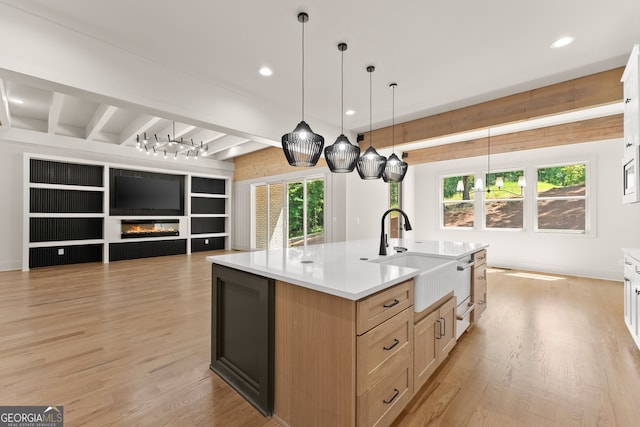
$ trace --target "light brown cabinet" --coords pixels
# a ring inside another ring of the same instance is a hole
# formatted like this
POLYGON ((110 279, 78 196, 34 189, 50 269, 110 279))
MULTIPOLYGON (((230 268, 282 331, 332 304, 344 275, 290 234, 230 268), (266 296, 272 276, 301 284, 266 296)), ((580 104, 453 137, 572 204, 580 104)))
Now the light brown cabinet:
POLYGON ((482 250, 473 254, 474 268, 472 275, 471 296, 471 301, 474 305, 474 309, 472 313, 472 322, 477 322, 480 318, 487 307, 487 267, 486 260, 487 254, 486 250, 482 250))
POLYGON ((447 356, 456 343, 456 297, 451 297, 433 310, 427 309, 427 314, 420 313, 416 315, 417 322, 414 326, 414 386, 416 391, 422 387, 437 368, 447 356))
POLYGON ((361 300, 353 301, 283 282, 276 281, 275 374, 274 418, 284 425, 295 426, 389 426, 413 396, 413 280, 409 280, 361 300))

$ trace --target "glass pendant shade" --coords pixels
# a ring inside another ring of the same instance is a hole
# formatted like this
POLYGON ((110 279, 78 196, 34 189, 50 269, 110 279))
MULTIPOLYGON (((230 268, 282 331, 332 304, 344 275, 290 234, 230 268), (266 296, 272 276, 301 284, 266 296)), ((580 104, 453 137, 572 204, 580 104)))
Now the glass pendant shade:
POLYGON ((357 163, 357 170, 362 180, 369 180, 378 179, 382 176, 387 161, 385 157, 381 155, 371 146, 370 146, 361 157, 358 158, 357 163))
POLYGON ((456 190, 458 192, 463 192, 464 190, 464 184, 462 180, 458 180, 456 190))
POLYGON ((499 189, 500 189, 504 186, 504 182, 503 177, 497 177, 496 179, 495 186, 499 189))
POLYGON ((382 177, 385 182, 401 182, 404 178, 407 172, 408 166, 407 162, 401 161, 393 152, 387 160, 383 173, 382 177))
POLYGON ((482 181, 479 177, 478 179, 476 179, 475 187, 475 191, 484 191, 484 186, 482 181))
POLYGON ((518 181, 517 185, 522 188, 525 187, 526 187, 526 180, 524 176, 520 176, 518 179, 518 181))
POLYGON ((282 145, 286 159, 291 166, 299 166, 306 167, 315 166, 321 155, 324 144, 324 138, 320 135, 314 133, 305 121, 301 121, 292 132, 282 136, 282 145))
POLYGON ((347 137, 343 134, 341 134, 332 145, 325 147, 324 154, 327 164, 331 172, 338 173, 349 173, 353 171, 356 166, 360 152, 360 148, 350 143, 347 137))

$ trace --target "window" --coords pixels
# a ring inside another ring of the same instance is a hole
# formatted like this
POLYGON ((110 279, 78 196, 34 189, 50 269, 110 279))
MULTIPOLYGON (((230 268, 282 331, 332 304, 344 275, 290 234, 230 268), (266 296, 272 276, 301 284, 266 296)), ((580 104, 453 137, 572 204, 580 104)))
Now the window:
POLYGON ((449 228, 474 228, 474 205, 475 193, 473 188, 474 182, 474 175, 444 177, 442 181, 442 226, 449 228))
POLYGON ((558 166, 541 168, 537 169, 537 193, 536 204, 537 212, 536 219, 537 223, 536 230, 547 232, 563 232, 586 233, 587 182, 586 177, 588 166, 584 163, 558 166))
POLYGON ((486 174, 485 211, 485 227, 488 229, 523 229, 524 223, 524 198, 522 190, 524 171, 522 170, 497 172, 486 174))

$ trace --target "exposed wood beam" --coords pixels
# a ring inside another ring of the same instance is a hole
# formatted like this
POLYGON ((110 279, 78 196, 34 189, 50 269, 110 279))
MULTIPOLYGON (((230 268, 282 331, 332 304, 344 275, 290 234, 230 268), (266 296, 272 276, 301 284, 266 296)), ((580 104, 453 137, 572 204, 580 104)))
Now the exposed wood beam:
MULTIPOLYGON (((289 165, 281 148, 270 147, 241 156, 233 158, 235 165, 233 181, 240 181, 276 175, 300 170, 289 165)), ((314 168, 326 167, 326 161, 322 156, 314 168)))
MULTIPOLYGON (((491 136, 491 154, 495 154, 586 142, 622 138, 623 134, 623 122, 622 115, 615 115, 606 117, 581 121, 501 135, 491 136)), ((410 151, 404 160, 410 165, 440 161, 487 155, 487 138, 481 138, 451 144, 447 144, 410 151)), ((237 167, 235 173, 239 173, 237 167)))
MULTIPOLYGON (((623 71, 622 67, 587 76, 474 105, 398 124, 395 130, 396 145, 421 141, 433 138, 522 121, 619 102, 622 98, 622 86, 620 79, 623 71)), ((373 131, 372 145, 377 148, 389 147, 392 139, 392 130, 390 126, 373 131)), ((364 139, 360 144, 361 148, 369 145, 369 132, 363 134, 364 139)))
POLYGON ((53 92, 51 103, 49 108, 48 125, 48 134, 54 134, 57 129, 62 108, 65 96, 64 94, 57 92, 53 92))
POLYGON ((97 109, 90 121, 86 126, 85 135, 85 140, 93 140, 98 133, 99 133, 115 112, 117 109, 117 107, 105 104, 100 104, 97 109))
POLYGON ((11 127, 11 116, 8 103, 8 98, 4 81, 3 79, 0 79, 0 124, 5 127, 11 127))
POLYGON ((145 132, 161 119, 161 118, 155 116, 145 115, 140 115, 134 120, 121 132, 120 137, 120 144, 123 145, 129 142, 134 141, 136 136, 145 132))

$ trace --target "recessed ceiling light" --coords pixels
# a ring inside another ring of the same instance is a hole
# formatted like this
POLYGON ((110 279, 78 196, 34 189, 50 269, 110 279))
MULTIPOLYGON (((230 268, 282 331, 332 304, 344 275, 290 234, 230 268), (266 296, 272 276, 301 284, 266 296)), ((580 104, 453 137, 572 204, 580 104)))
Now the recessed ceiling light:
POLYGON ((350 109, 346 111, 345 110, 345 114, 351 116, 349 115, 354 115, 355 113, 355 111, 350 109))
POLYGON ((24 104, 24 101, 20 99, 16 98, 9 98, 8 100, 13 103, 18 104, 24 104))
POLYGON ((259 73, 263 76, 271 76, 272 74, 272 70, 268 67, 265 66, 260 68, 259 73))
POLYGON ((558 39, 551 44, 551 48, 558 48, 563 47, 573 42, 573 37, 567 37, 562 37, 558 39))

